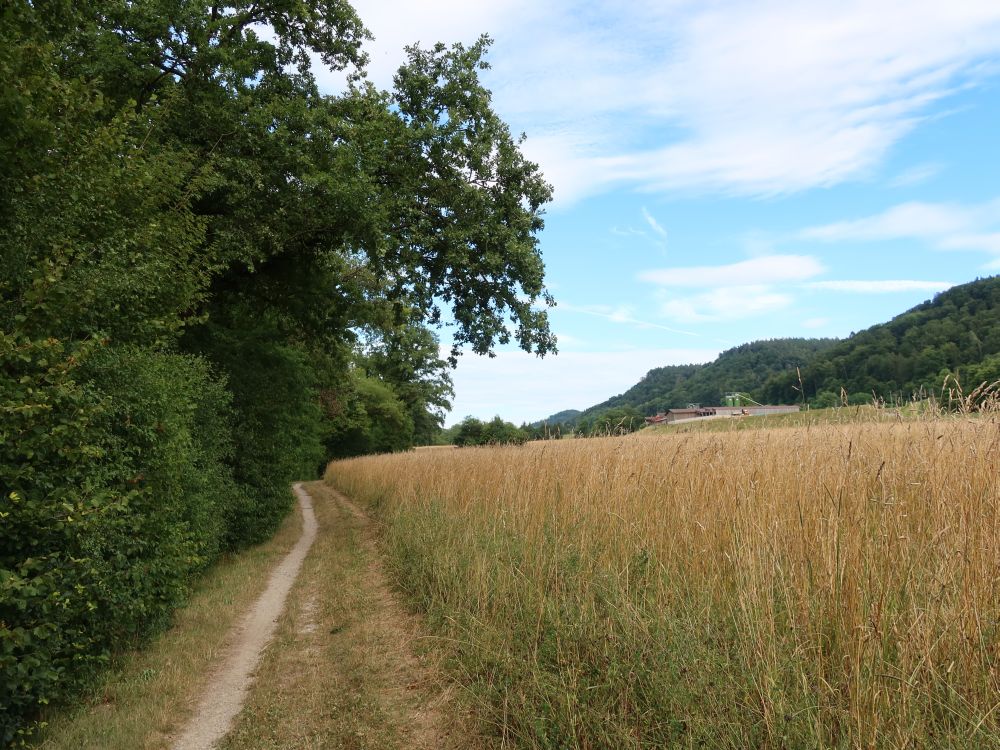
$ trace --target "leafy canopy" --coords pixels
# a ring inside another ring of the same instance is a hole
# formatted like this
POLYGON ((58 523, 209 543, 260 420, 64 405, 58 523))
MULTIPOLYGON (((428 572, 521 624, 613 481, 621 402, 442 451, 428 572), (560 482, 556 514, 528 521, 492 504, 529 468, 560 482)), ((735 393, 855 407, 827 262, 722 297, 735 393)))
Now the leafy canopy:
POLYGON ((401 449, 434 439, 452 390, 446 367, 464 347, 485 355, 510 340, 541 355, 554 350, 537 236, 551 190, 494 110, 479 77, 490 41, 410 50, 390 93, 364 81, 363 23, 343 0, 267 0, 212 3, 196 0, 10 0, 0 8, 0 303, 0 513, 5 531, 0 548, 0 745, 27 742, 46 706, 67 700, 95 678, 114 652, 163 628, 193 578, 219 555, 270 535, 292 503, 288 482, 315 475, 331 456, 401 449), (310 66, 312 60, 353 73, 346 89, 333 97, 321 94, 310 66), (442 356, 433 328, 448 323, 456 346, 442 356))

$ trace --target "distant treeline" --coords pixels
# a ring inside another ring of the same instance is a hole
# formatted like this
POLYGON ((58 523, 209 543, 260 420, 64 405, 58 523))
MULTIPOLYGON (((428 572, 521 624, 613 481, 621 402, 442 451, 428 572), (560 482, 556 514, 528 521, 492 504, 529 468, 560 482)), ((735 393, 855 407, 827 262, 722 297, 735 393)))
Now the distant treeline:
POLYGON ((519 445, 529 441, 559 439, 567 437, 590 437, 629 434, 646 425, 643 415, 633 407, 619 407, 605 410, 586 419, 524 424, 519 427, 497 416, 488 421, 469 416, 457 424, 441 432, 436 439, 437 444, 453 444, 460 447, 479 445, 519 445))

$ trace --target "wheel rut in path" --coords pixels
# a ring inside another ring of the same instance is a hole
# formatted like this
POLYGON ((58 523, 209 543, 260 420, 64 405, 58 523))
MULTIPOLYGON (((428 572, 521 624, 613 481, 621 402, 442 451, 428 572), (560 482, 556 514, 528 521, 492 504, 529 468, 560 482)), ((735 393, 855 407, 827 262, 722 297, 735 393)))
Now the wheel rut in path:
POLYGON ((288 594, 316 537, 317 524, 311 499, 299 483, 294 488, 303 520, 302 535, 291 550, 272 573, 267 588, 236 627, 222 662, 203 689, 199 705, 184 732, 172 743, 172 750, 209 750, 228 733, 236 716, 241 709, 254 679, 254 673, 265 649, 273 637, 288 594))
POLYGON ((327 492, 353 519, 359 531, 367 562, 360 581, 373 613, 365 628, 370 642, 378 644, 385 663, 380 671, 386 679, 379 695, 380 702, 399 722, 404 737, 400 746, 412 750, 453 750, 472 746, 472 735, 465 734, 454 716, 448 717, 448 710, 456 707, 450 703, 453 697, 449 688, 444 688, 435 668, 422 663, 415 653, 412 643, 423 636, 423 628, 419 618, 409 613, 393 591, 383 565, 370 517, 360 507, 344 494, 330 487, 327 492))

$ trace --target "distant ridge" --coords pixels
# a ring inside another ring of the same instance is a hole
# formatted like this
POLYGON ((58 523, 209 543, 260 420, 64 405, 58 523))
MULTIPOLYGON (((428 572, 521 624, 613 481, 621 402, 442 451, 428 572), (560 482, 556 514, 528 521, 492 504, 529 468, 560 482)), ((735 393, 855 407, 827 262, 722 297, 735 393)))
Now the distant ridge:
MULTIPOLYGON (((837 339, 790 338, 758 341, 735 347, 720 354, 713 362, 700 364, 673 365, 652 369, 635 385, 623 393, 576 413, 572 424, 610 409, 630 407, 650 416, 665 409, 685 406, 690 403, 719 404, 727 391, 755 392, 771 375, 804 366, 822 352, 837 343, 837 339)), ((559 417, 575 410, 566 410, 541 421, 551 425, 570 421, 559 417)))
POLYGON ((667 366, 651 370, 627 391, 581 411, 569 409, 553 415, 535 424, 573 424, 611 409, 632 408, 645 415, 694 403, 719 404, 727 391, 745 392, 762 403, 808 403, 819 407, 839 403, 842 393, 855 402, 874 398, 906 399, 915 393, 938 393, 947 375, 957 375, 967 387, 1000 379, 1000 276, 991 276, 950 289, 888 321, 852 335, 846 339, 787 338, 751 342, 725 351, 711 363, 667 366))
POLYGON ((556 413, 543 420, 540 420, 531 424, 532 427, 540 427, 544 424, 557 424, 574 423, 581 414, 581 410, 572 409, 568 409, 556 413))

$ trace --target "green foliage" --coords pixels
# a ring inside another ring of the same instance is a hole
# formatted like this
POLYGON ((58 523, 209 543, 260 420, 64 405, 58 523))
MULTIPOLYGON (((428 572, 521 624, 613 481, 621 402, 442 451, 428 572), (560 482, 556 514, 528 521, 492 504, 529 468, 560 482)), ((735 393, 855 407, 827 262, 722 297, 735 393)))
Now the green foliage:
POLYGON ((579 417, 576 427, 577 434, 595 436, 622 435, 634 432, 645 426, 644 416, 639 410, 631 406, 619 406, 579 417))
POLYGON ((0 741, 5 746, 31 732, 20 720, 94 672, 105 656, 101 635, 90 633, 84 621, 97 605, 99 583, 89 564, 77 562, 74 549, 106 520, 120 515, 128 499, 106 488, 107 469, 96 463, 104 454, 103 436, 94 425, 103 416, 100 397, 74 380, 80 362, 94 347, 90 345, 69 350, 57 340, 31 341, 0 333, 0 511, 4 532, 0 539, 0 741))
POLYGON ((949 375, 957 375, 967 392, 984 382, 994 382, 1000 375, 996 360, 1000 353, 1000 277, 995 276, 955 287, 887 322, 858 333, 830 348, 801 369, 801 384, 795 372, 777 373, 760 388, 761 397, 771 402, 802 401, 800 386, 811 401, 822 392, 840 393, 841 389, 850 394, 849 403, 870 403, 873 399, 904 400, 940 394, 944 380, 949 375))
POLYGON ((453 394, 452 382, 447 370, 448 364, 439 357, 439 341, 431 331, 421 326, 399 325, 373 331, 369 344, 358 359, 361 367, 374 374, 394 392, 394 397, 401 402, 412 424, 412 443, 423 445, 433 444, 442 426, 446 410, 450 408, 450 398, 453 394))
POLYGON ((376 379, 358 376, 358 391, 361 403, 369 419, 370 430, 366 441, 357 446, 359 453, 381 453, 402 450, 412 446, 414 428, 412 419, 405 404, 398 398, 392 388, 376 379))
POLYGON ((830 391, 821 391, 813 398, 809 402, 811 408, 817 409, 821 409, 833 407, 841 405, 841 400, 838 395, 830 391))
POLYGON ((351 386, 340 390, 340 398, 327 406, 337 410, 338 415, 334 423, 334 428, 326 442, 328 456, 338 458, 373 453, 393 452, 410 448, 413 444, 414 424, 406 406, 389 385, 375 378, 370 378, 354 370, 351 375, 351 386))
POLYGON ((55 339, 36 341, 5 335, 0 340, 0 425, 0 507, 5 529, 0 544, 0 733, 5 744, 23 735, 22 717, 36 714, 42 706, 73 694, 104 665, 110 652, 161 628, 184 596, 190 577, 216 557, 226 515, 236 510, 225 462, 229 448, 227 413, 229 396, 199 360, 179 355, 148 352, 130 347, 108 348, 92 340, 71 349, 55 339))
POLYGON ((0 515, 0 745, 24 741, 46 705, 67 699, 94 676, 112 652, 165 626, 190 583, 219 553, 267 538, 291 505, 290 481, 313 476, 330 456, 399 450, 436 439, 452 388, 431 329, 449 307, 458 342, 482 354, 513 337, 528 351, 555 350, 542 305, 549 303, 536 236, 550 189, 496 114, 478 77, 489 42, 410 51, 393 93, 381 92, 356 77, 340 96, 321 96, 309 66, 316 57, 335 69, 364 68, 359 46, 368 33, 344 0, 273 0, 263 4, 43 2, 13 1, 0 6, 0 131, 0 515))
POLYGON ((969 388, 974 388, 984 383, 988 384, 992 384, 1000 381, 1000 352, 986 357, 978 363, 967 365, 961 372, 961 381, 969 388))
POLYGON ((321 442, 322 414, 316 391, 316 372, 302 346, 283 338, 271 319, 254 315, 250 310, 239 310, 234 321, 224 321, 221 314, 187 338, 188 346, 199 349, 225 377, 233 401, 232 434, 233 451, 231 460, 232 474, 239 491, 240 511, 229 518, 225 544, 230 548, 238 548, 267 539, 292 505, 289 484, 296 479, 313 475, 326 456, 321 442))
POLYGON ((479 83, 478 71, 488 67, 483 58, 491 40, 484 36, 470 47, 437 45, 431 50, 408 47, 409 61, 396 74, 394 99, 404 131, 394 128, 404 147, 381 155, 391 163, 396 178, 411 190, 386 197, 405 218, 401 239, 389 256, 397 266, 423 268, 425 273, 397 281, 396 290, 405 289, 419 309, 430 309, 433 322, 439 318, 436 296, 451 305, 451 312, 457 324, 452 355, 466 342, 479 354, 491 353, 494 340, 504 344, 512 339, 506 316, 513 318, 516 338, 522 348, 542 354, 555 350, 555 340, 549 331, 545 313, 536 309, 538 302, 553 303, 543 284, 544 267, 538 252, 536 233, 542 229, 541 207, 551 199, 551 188, 539 174, 537 166, 524 158, 505 124, 490 107, 490 93, 479 83), (416 204, 408 194, 414 191, 422 198, 416 204), (509 284, 509 276, 518 279, 518 285, 509 284), (400 195, 406 198, 406 206, 399 206, 400 195))
POLYGON ((484 422, 473 417, 469 416, 460 423, 453 438, 453 444, 457 446, 493 445, 508 444, 521 445, 529 439, 528 433, 521 429, 497 416, 488 422, 484 422))
POLYGON ((538 422, 532 423, 532 427, 541 427, 546 424, 551 425, 571 424, 576 422, 577 418, 581 415, 582 411, 574 409, 568 409, 556 413, 538 422))
POLYGON ((527 435, 529 440, 551 440, 560 439, 565 436, 569 436, 574 435, 577 429, 575 423, 566 423, 544 422, 529 424, 522 424, 519 429, 527 435))

